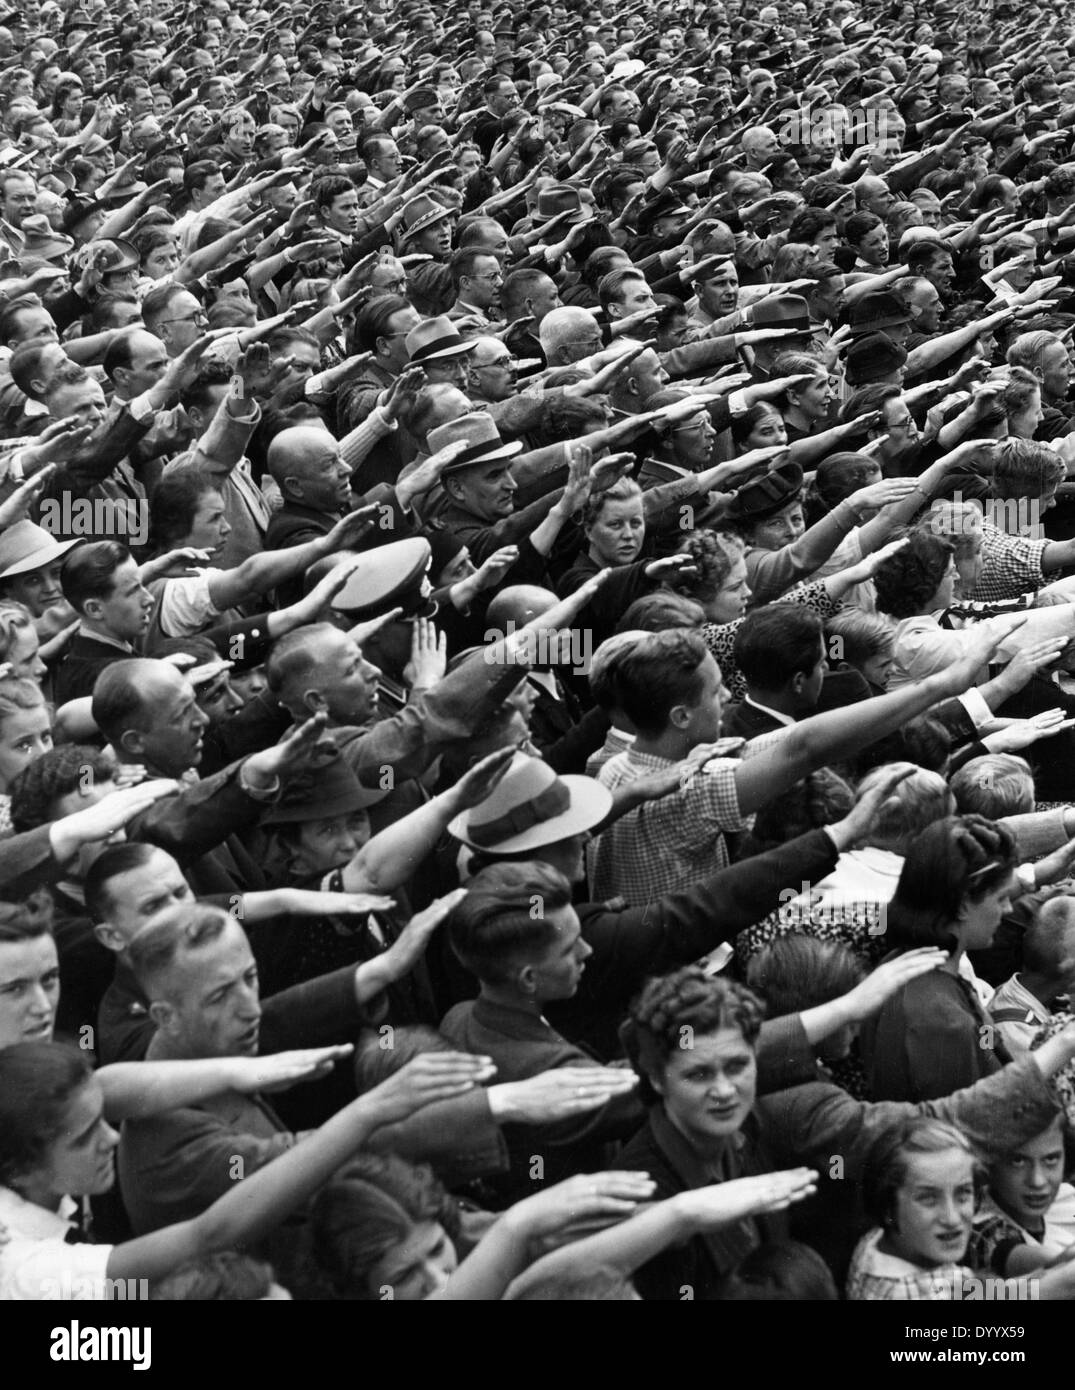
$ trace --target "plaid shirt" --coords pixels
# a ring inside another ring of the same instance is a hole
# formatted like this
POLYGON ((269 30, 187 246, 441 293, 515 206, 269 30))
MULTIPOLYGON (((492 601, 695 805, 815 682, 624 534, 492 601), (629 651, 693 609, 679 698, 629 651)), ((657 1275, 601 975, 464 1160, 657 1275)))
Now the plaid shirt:
MULTIPOLYGON (((723 832, 745 830, 752 821, 740 813, 735 777, 739 762, 732 759, 716 759, 676 793, 643 804, 623 816, 593 841, 589 853, 591 899, 599 901, 622 895, 629 904, 640 905, 669 892, 701 882, 716 869, 727 866, 729 860, 723 832)), ((648 773, 671 767, 673 761, 631 749, 610 759, 598 772, 598 780, 612 791, 648 773)))
POLYGON ((1043 553, 1050 542, 1045 539, 1034 539, 1006 534, 987 518, 982 521, 982 574, 970 597, 977 602, 993 602, 1004 599, 1014 599, 1044 586, 1047 581, 1041 565, 1043 553))
POLYGON ((862 1238, 855 1250, 848 1275, 847 1294, 848 1301, 952 1301, 961 1296, 964 1283, 978 1278, 968 1266, 947 1264, 931 1269, 925 1269, 901 1258, 881 1253, 877 1247, 884 1231, 876 1228, 862 1238))

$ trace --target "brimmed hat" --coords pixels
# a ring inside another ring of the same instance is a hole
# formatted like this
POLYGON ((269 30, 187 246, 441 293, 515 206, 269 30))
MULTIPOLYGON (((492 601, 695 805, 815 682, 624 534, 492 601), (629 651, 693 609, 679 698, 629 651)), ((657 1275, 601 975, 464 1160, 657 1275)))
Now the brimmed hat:
POLYGON ((808 333, 812 331, 807 304, 802 297, 795 295, 774 295, 760 299, 753 305, 751 317, 751 326, 757 328, 791 328, 803 333, 808 333))
POLYGON ((107 213, 107 206, 102 202, 93 198, 76 196, 69 199, 61 221, 61 229, 63 233, 68 233, 74 230, 87 218, 97 213, 107 213))
POLYGON ((509 442, 503 441, 492 418, 487 413, 475 412, 446 423, 429 432, 427 440, 430 451, 436 453, 452 443, 463 442, 467 447, 443 469, 444 474, 474 465, 511 457, 522 451, 522 442, 517 440, 509 442))
POLYGON ((913 316, 903 300, 898 295, 888 292, 880 291, 866 294, 853 305, 850 312, 850 325, 855 335, 870 333, 912 322, 913 316))
POLYGON ((577 225, 593 219, 593 214, 583 203, 578 189, 570 185, 556 184, 544 188, 539 192, 534 212, 531 219, 535 227, 541 226, 555 218, 563 216, 563 222, 568 225, 577 225))
POLYGON ((362 555, 360 564, 331 602, 332 608, 357 620, 377 617, 398 607, 403 609, 402 620, 432 616, 436 611, 436 605, 428 601, 429 585, 426 579, 432 556, 430 544, 424 537, 412 537, 378 547, 362 555))
POLYGON ((636 226, 640 234, 647 235, 651 233, 654 226, 662 218, 673 216, 689 216, 691 211, 671 189, 666 189, 642 209, 636 219, 636 226))
POLYGON ((58 541, 45 529, 28 520, 23 520, 15 523, 0 534, 0 580, 36 570, 52 563, 80 543, 80 539, 58 541))
POLYGON ((438 222, 452 216, 452 211, 425 193, 415 198, 405 205, 402 216, 403 229, 400 234, 401 244, 438 222))
POLYGON ((848 384, 853 386, 868 381, 877 376, 886 374, 905 364, 908 356, 905 350, 896 344, 883 332, 872 332, 853 340, 847 352, 845 362, 845 373, 848 384))
POLYGON ((93 268, 101 274, 105 275, 139 267, 141 258, 137 248, 127 241, 119 239, 92 240, 89 244, 93 268))
POLYGON ((65 256, 74 249, 75 244, 72 238, 54 231, 45 214, 40 213, 24 218, 20 231, 24 240, 22 255, 40 257, 45 260, 57 259, 65 256))
POLYGON ((410 356, 410 365, 418 366, 431 361, 450 358, 473 351, 476 345, 473 341, 462 337, 455 322, 445 315, 424 320, 408 333, 405 340, 405 345, 410 356))
POLYGON ((801 493, 803 484, 803 473, 800 465, 789 461, 778 466, 765 476, 740 487, 728 513, 730 519, 737 521, 760 521, 778 513, 798 498, 801 493))
POLYGON ((386 790, 366 788, 360 783, 348 763, 338 754, 321 765, 304 771, 289 780, 280 798, 262 818, 262 825, 300 823, 327 819, 350 814, 379 802, 388 794, 386 790))
POLYGON ((542 760, 518 752, 506 772, 485 801, 457 816, 448 826, 450 835, 475 849, 507 854, 548 845, 585 832, 606 819, 613 803, 610 791, 594 779, 578 775, 558 775, 542 760))

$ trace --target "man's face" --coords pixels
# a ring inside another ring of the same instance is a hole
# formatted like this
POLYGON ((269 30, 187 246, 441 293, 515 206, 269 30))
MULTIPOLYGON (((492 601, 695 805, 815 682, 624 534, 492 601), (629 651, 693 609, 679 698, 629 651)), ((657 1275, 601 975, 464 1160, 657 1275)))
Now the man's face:
POLYGON ((148 627, 153 605, 153 596, 141 583, 138 568, 133 558, 127 558, 115 571, 111 593, 105 599, 87 600, 86 615, 116 638, 133 644, 142 636, 148 627))
POLYGON ((166 369, 169 361, 165 344, 154 335, 147 332, 137 332, 131 348, 131 367, 124 373, 123 386, 126 394, 132 398, 149 389, 160 380, 166 369))
POLYGON ((915 324, 918 331, 929 335, 938 333, 943 306, 939 293, 932 283, 924 282, 921 288, 916 288, 909 297, 912 310, 916 315, 915 324))
POLYGON ((60 980, 56 945, 50 933, 25 940, 0 943, 0 1050, 21 1042, 51 1042, 60 988, 60 980))
POLYGON ((534 998, 540 1002, 570 999, 576 994, 588 958, 592 953, 592 947, 582 938, 578 916, 570 905, 547 914, 546 921, 556 932, 555 938, 542 954, 528 962, 534 988, 534 998))
POLYGON ((397 372, 407 363, 409 356, 406 346, 406 337, 421 322, 421 318, 415 309, 409 307, 389 316, 385 326, 385 331, 378 340, 378 361, 391 370, 397 372))
POLYGON ((639 312, 650 311, 656 312, 657 307, 651 288, 644 278, 632 278, 624 279, 620 287, 618 301, 614 301, 609 304, 609 317, 615 319, 627 317, 639 312))
POLYGON ((206 207, 224 194, 226 185, 224 174, 217 172, 209 175, 202 189, 194 192, 192 200, 198 209, 206 207))
POLYGON ((504 281, 504 276, 498 259, 492 254, 479 256, 475 258, 472 272, 461 285, 460 294, 467 303, 484 310, 496 308, 499 304, 500 291, 504 281))
POLYGON ((461 505, 484 521, 493 522, 509 516, 514 512, 514 496, 518 486, 511 472, 511 461, 502 459, 460 469, 450 479, 449 491, 461 505))
POLYGON ((141 928, 146 925, 161 912, 180 903, 193 901, 194 897, 176 861, 166 851, 155 849, 145 863, 109 880, 107 886, 108 903, 106 920, 94 930, 98 938, 109 950, 122 951, 141 928))
POLYGON ((669 378, 657 353, 650 348, 639 355, 628 371, 628 381, 633 381, 638 402, 643 406, 648 399, 666 386, 669 378))
POLYGON ((37 191, 35 181, 28 176, 8 179, 4 185, 3 194, 2 212, 5 220, 14 227, 21 227, 24 218, 33 214, 35 210, 37 191))
POLYGON ((330 722, 337 725, 363 725, 376 717, 378 710, 377 680, 380 674, 379 668, 367 661, 357 644, 342 631, 319 635, 316 663, 308 679, 309 689, 316 689, 322 694, 330 722))
POLYGON ((709 466, 712 459, 712 448, 717 436, 707 410, 703 410, 693 419, 676 425, 672 433, 677 463, 690 471, 700 472, 709 466))
POLYGON ((160 335, 171 357, 176 357, 188 347, 202 334, 208 322, 204 308, 194 295, 186 290, 172 297, 167 306, 165 319, 160 322, 160 335))
POLYGON ((22 343, 38 341, 59 341, 55 323, 49 311, 43 307, 34 306, 17 312, 16 319, 17 329, 16 336, 9 342, 9 346, 14 347, 22 343))
POLYGON ((238 923, 230 918, 219 939, 195 950, 181 952, 162 983, 160 992, 168 1007, 167 1021, 162 1025, 189 1059, 257 1055, 261 1013, 257 968, 246 936, 238 923))
POLYGON ((488 99, 488 105, 491 112, 497 116, 502 117, 515 110, 519 104, 518 92, 513 81, 507 80, 501 83, 496 93, 488 99))
POLYGON ((350 500, 350 488, 351 470, 344 460, 332 435, 326 429, 323 441, 313 444, 305 450, 301 463, 292 471, 302 490, 298 497, 302 505, 327 514, 336 515, 346 508, 350 500))
POLYGON ((814 310, 820 320, 836 323, 843 309, 846 281, 844 276, 838 275, 818 283, 813 296, 814 310))
POLYGON ((614 92, 605 112, 605 118, 608 123, 616 121, 633 121, 638 118, 641 108, 641 102, 636 94, 627 90, 620 92, 614 92))
POLYGON ((195 691, 190 682, 175 669, 159 662, 158 669, 142 692, 141 727, 137 760, 153 768, 158 776, 179 777, 200 762, 203 749, 203 735, 209 722, 197 704, 195 691))
POLYGON ((883 219, 897 200, 886 184, 879 182, 869 186, 869 190, 863 201, 864 208, 883 219))
POLYGON ((721 266, 717 266, 697 288, 700 303, 704 310, 717 319, 735 312, 738 305, 739 284, 737 270, 733 262, 729 262, 721 266))
POLYGON ((663 1098, 666 1113, 677 1129, 703 1151, 738 1134, 753 1106, 756 1092, 757 1072, 754 1051, 737 1028, 721 1028, 714 1032, 693 1036, 691 1047, 677 1050, 669 1057, 660 1076, 650 1079, 663 1098))
POLYGON ((450 218, 444 217, 411 238, 410 242, 415 252, 430 255, 439 260, 444 259, 451 250, 452 230, 450 218))
POLYGON ((935 257, 923 268, 922 273, 936 288, 942 300, 946 299, 950 292, 955 279, 955 269, 950 255, 946 253, 935 257))
POLYGON ((347 237, 353 236, 357 230, 359 218, 359 202, 357 190, 350 189, 336 196, 330 204, 323 208, 322 217, 326 227, 347 237))
POLYGON ((400 172, 400 154, 399 149, 395 141, 386 140, 379 143, 376 156, 371 159, 369 167, 371 173, 383 182, 388 182, 397 178, 400 172))
POLYGON ((894 397, 884 403, 882 414, 882 422, 889 437, 882 446, 882 458, 891 463, 899 459, 905 460, 920 449, 921 444, 917 425, 903 397, 894 397))
POLYGON ((92 378, 83 382, 63 387, 52 394, 49 401, 50 416, 55 420, 75 419, 79 425, 97 429, 104 419, 107 406, 105 395, 99 383, 92 378))
POLYGON ((876 267, 882 267, 887 264, 889 252, 889 241, 887 232, 884 225, 879 225, 867 233, 859 242, 857 248, 860 257, 866 264, 876 267))
POLYGON ((1043 394, 1049 401, 1058 401, 1066 398, 1071 381, 1071 362, 1063 342, 1049 343, 1040 358, 1040 366, 1043 394))
POLYGON ((535 334, 548 313, 562 305, 556 284, 551 278, 544 276, 534 282, 530 294, 524 303, 521 316, 530 315, 534 321, 530 328, 531 332, 535 334))
POLYGON ((516 380, 515 360, 505 345, 496 340, 496 345, 486 348, 484 343, 471 355, 469 370, 472 387, 472 395, 490 402, 498 402, 510 399, 514 393, 516 380))

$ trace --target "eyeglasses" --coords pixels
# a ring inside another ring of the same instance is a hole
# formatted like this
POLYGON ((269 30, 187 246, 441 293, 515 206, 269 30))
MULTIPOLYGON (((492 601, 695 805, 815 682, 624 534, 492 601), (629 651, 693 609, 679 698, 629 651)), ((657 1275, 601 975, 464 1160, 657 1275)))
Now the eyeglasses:
POLYGON ((161 321, 166 324, 188 322, 192 322, 200 326, 208 324, 209 320, 207 315, 204 311, 200 310, 192 314, 161 321))
POLYGON ((484 281, 493 284, 498 283, 502 284, 504 281, 504 276, 500 271, 496 272, 478 275, 474 275, 470 278, 484 281))
POLYGON ((476 368, 480 370, 491 368, 500 368, 509 369, 514 367, 517 359, 511 356, 504 356, 482 364, 475 364, 476 368))

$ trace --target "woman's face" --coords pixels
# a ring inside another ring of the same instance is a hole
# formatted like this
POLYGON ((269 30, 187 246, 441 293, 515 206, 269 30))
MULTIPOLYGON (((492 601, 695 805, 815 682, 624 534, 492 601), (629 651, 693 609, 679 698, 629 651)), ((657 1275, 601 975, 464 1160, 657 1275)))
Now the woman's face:
POLYGON ((965 899, 961 909, 961 929, 960 938, 965 950, 971 951, 987 949, 992 946, 997 931, 1003 918, 1011 910, 1011 900, 1015 885, 1014 874, 1007 874, 1001 883, 979 898, 965 899))
POLYGON ((343 815, 302 823, 297 830, 293 870, 296 876, 305 878, 327 873, 344 866, 370 839, 369 815, 363 809, 343 815))
POLYGON ((735 622, 745 614, 751 593, 747 577, 747 568, 745 558, 741 556, 734 561, 730 570, 723 583, 713 596, 703 603, 708 621, 720 624, 735 622))
POLYGON ((30 709, 20 709, 0 720, 0 792, 7 792, 13 779, 27 766, 51 750, 53 743, 49 713, 47 708, 43 703, 30 709))
POLYGON ((1064 1146, 1061 1124, 1057 1121, 1045 1131, 1022 1144, 1014 1151, 1005 1155, 994 1164, 990 1177, 991 1192, 998 1204, 1023 1227, 1033 1232, 1041 1232, 1046 1214, 1055 1200, 1064 1175, 1064 1146))
POLYGON ((637 497, 607 501, 598 517, 587 530, 591 553, 601 566, 621 566, 633 562, 640 553, 645 535, 645 524, 642 499, 637 497))
POLYGON ((115 1179, 115 1152, 120 1136, 104 1119, 103 1110, 104 1097, 99 1082, 90 1078, 70 1099, 60 1135, 50 1147, 40 1167, 34 1172, 35 1188, 58 1196, 91 1196, 104 1194, 113 1187, 115 1179))
POLYGON ((14 675, 40 683, 47 673, 47 667, 39 656, 40 640, 36 631, 31 624, 24 628, 15 629, 12 645, 7 655, 6 662, 11 666, 14 675))
POLYGON ((727 1140, 739 1131, 751 1110, 755 1100, 757 1073, 754 1050, 736 1027, 690 1037, 690 1045, 678 1049, 669 1057, 659 1078, 651 1078, 656 1089, 662 1096, 668 1118, 691 1143, 700 1148, 708 1148, 727 1140))
POLYGON ((745 442, 745 451, 786 445, 788 441, 786 427, 782 418, 775 409, 767 409, 760 414, 745 442))
POLYGON ((755 523, 750 536, 750 544, 755 547, 775 551, 793 543, 805 532, 805 524, 801 503, 795 500, 775 515, 755 523))
POLYGON ((808 419, 815 422, 826 418, 832 398, 832 387, 827 372, 817 376, 807 385, 793 393, 794 402, 808 419))
POLYGON ((209 551, 212 559, 219 555, 232 528, 226 518, 224 500, 221 494, 215 490, 209 490, 200 496, 193 518, 190 533, 181 544, 209 551))
POLYGON ((395 1301, 422 1301, 443 1290, 458 1264, 457 1254, 453 1243, 439 1222, 425 1221, 413 1227, 406 1239, 394 1246, 374 1265, 368 1276, 370 1298, 379 1299, 389 1298, 395 1301))
POLYGON ((926 612, 934 612, 946 609, 951 606, 954 600, 956 588, 959 581, 959 575, 954 558, 951 558, 938 587, 926 607, 926 612))
POLYGON ((145 275, 154 280, 162 279, 172 276, 179 266, 180 258, 175 243, 168 243, 154 248, 144 259, 142 263, 142 270, 145 275))
POLYGON ((887 1242, 896 1256, 928 1268, 963 1261, 975 1211, 975 1192, 972 1158, 960 1149, 953 1148, 935 1153, 910 1155, 904 1180, 896 1195, 892 1226, 888 1227, 887 1242))
POLYGON ((885 690, 887 686, 894 658, 892 650, 888 649, 872 656, 861 662, 859 668, 862 675, 871 685, 878 689, 885 690))
POLYGON ((1043 414, 1040 390, 1031 390, 1024 408, 1008 415, 1008 432, 1010 436, 1025 439, 1032 439, 1041 423, 1043 414))

